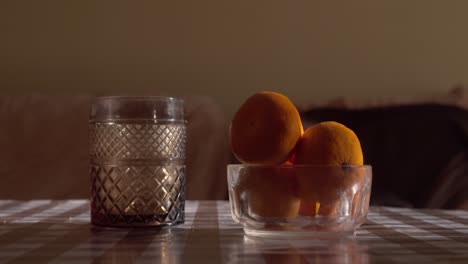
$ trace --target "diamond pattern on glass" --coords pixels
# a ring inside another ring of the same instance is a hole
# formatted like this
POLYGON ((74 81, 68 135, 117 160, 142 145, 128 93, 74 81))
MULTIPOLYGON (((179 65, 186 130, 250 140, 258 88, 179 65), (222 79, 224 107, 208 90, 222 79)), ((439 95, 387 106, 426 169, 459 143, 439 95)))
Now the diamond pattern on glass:
POLYGON ((186 131, 185 124, 177 123, 162 124, 150 123, 133 123, 111 122, 109 123, 94 123, 90 125, 91 185, 92 222, 99 225, 122 226, 138 226, 172 224, 183 222, 184 218, 184 203, 185 169, 184 161, 185 157, 186 131))
POLYGON ((92 209, 92 218, 94 223, 105 223, 111 225, 146 225, 151 224, 158 225, 168 223, 172 223, 183 222, 184 216, 184 198, 185 166, 181 165, 155 166, 149 166, 145 165, 141 166, 91 165, 92 193, 91 197, 92 209))
POLYGON ((185 159, 186 129, 184 124, 156 124, 134 123, 130 124, 120 123, 96 123, 90 125, 90 144, 91 148, 90 153, 92 159, 112 158, 117 159, 149 159, 147 158, 181 159, 185 159))

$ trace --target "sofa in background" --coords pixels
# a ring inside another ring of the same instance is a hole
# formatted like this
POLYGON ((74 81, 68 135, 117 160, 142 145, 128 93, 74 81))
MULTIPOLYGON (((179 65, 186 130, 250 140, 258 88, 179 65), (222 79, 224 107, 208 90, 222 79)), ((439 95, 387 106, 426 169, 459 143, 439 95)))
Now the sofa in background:
MULTIPOLYGON (((468 98, 464 89, 458 87, 446 96, 429 100, 414 100, 410 99, 367 102, 344 99, 299 107, 305 128, 317 122, 328 120, 336 120, 352 128, 361 139, 366 163, 373 165, 374 173, 371 203, 378 205, 407 206, 426 208, 468 208, 468 112, 468 98)), ((89 197, 88 148, 88 113, 92 97, 88 96, 0 96, 0 199, 64 199, 89 197)), ((186 199, 227 199, 226 164, 236 162, 230 152, 228 144, 228 121, 221 107, 214 100, 203 96, 186 98, 186 116, 188 120, 187 171, 186 199)))

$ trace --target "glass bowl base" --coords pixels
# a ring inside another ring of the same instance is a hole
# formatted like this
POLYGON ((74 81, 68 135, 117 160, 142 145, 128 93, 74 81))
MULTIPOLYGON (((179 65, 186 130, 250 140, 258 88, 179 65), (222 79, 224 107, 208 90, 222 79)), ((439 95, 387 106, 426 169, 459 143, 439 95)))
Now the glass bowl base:
POLYGON ((252 237, 266 238, 279 239, 332 239, 339 238, 352 237, 356 234, 354 230, 338 231, 328 231, 306 230, 279 231, 277 230, 264 230, 252 229, 244 228, 245 235, 252 237))

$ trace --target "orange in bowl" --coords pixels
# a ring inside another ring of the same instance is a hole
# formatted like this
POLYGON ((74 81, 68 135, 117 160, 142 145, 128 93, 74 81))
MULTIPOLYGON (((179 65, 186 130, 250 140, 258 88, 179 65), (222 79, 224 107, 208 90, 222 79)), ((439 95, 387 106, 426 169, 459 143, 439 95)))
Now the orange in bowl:
POLYGON ((311 215, 320 214, 329 216, 335 214, 334 207, 336 203, 338 203, 342 192, 346 189, 352 188, 354 184, 359 184, 362 180, 362 170, 353 167, 352 165, 363 165, 363 156, 361 146, 358 138, 352 130, 337 122, 330 121, 317 124, 307 129, 302 136, 297 146, 295 158, 295 164, 302 165, 316 165, 312 175, 310 169, 302 170, 300 168, 296 171, 297 175, 299 194, 303 200, 301 207, 301 214, 306 215, 311 215))
POLYGON ((296 216, 299 210, 301 200, 297 195, 295 178, 291 170, 286 166, 246 166, 239 174, 238 186, 236 187, 237 197, 245 201, 251 215, 258 217, 279 217, 288 218, 296 216))
POLYGON ((246 100, 234 116, 230 128, 230 144, 233 152, 237 159, 243 163, 267 165, 278 165, 283 163, 289 159, 292 155, 295 147, 303 131, 301 120, 298 111, 291 101, 285 96, 281 94, 273 92, 258 92, 246 100))

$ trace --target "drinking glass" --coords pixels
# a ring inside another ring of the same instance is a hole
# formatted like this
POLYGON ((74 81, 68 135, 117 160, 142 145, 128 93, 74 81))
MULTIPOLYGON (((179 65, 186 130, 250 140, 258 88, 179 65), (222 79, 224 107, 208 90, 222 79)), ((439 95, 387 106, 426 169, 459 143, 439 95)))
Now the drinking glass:
POLYGON ((169 97, 98 97, 92 105, 89 122, 90 142, 91 208, 91 221, 93 225, 126 227, 137 226, 159 226, 183 223, 184 219, 184 210, 186 123, 184 116, 184 102, 180 99, 169 97))

